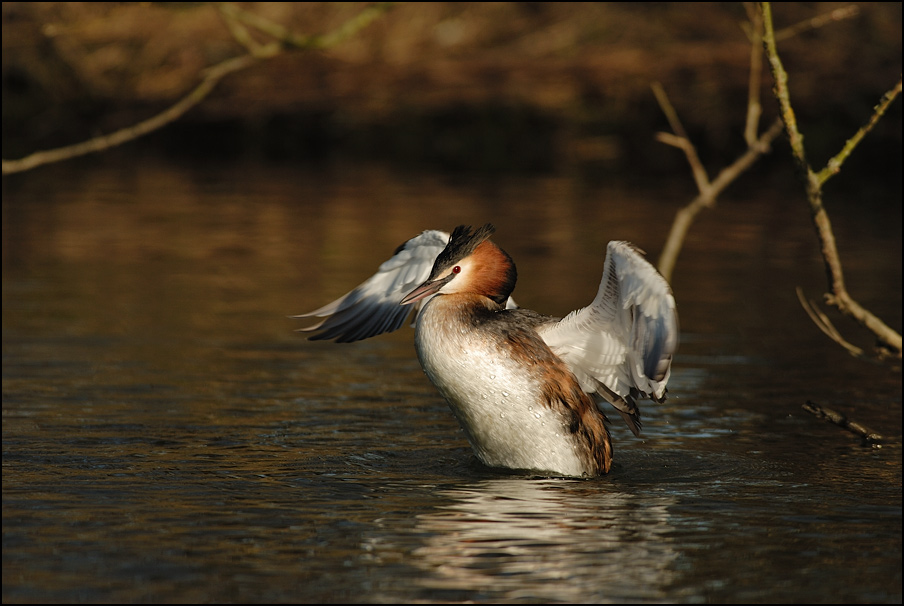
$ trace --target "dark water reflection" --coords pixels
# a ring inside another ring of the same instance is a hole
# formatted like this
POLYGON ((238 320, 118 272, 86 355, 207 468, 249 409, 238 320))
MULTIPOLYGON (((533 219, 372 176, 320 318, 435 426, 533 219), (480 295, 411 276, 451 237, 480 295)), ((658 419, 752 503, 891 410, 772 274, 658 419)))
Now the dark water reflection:
MULTIPOLYGON (((307 342, 285 316, 317 307, 361 281, 401 242, 423 229, 494 221, 499 242, 519 264, 518 302, 547 313, 562 314, 593 299, 608 239, 631 239, 655 257, 687 189, 592 187, 565 176, 482 181, 345 166, 314 172, 283 166, 184 167, 125 158, 104 164, 65 165, 3 180, 3 602, 400 602, 901 602, 901 374, 851 359, 815 330, 796 302, 795 285, 818 299, 825 282, 806 210, 792 192, 743 193, 703 217, 692 232, 673 281, 681 315, 682 341, 666 405, 645 408, 644 440, 615 424, 616 467, 608 477, 588 481, 532 478, 494 472, 476 465, 451 415, 416 363, 410 330, 351 345, 307 342), (834 407, 892 438, 881 449, 865 448, 850 434, 815 419, 800 408, 809 399, 834 407)), ((861 302, 901 330, 901 207, 876 203, 832 210, 851 289, 861 302)))

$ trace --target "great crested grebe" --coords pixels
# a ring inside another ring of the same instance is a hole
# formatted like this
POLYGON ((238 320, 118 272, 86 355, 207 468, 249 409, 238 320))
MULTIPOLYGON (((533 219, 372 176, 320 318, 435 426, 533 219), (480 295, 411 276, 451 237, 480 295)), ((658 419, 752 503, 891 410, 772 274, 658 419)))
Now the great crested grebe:
POLYGON ((490 467, 531 470, 539 473, 575 477, 607 474, 613 459, 606 417, 597 404, 608 400, 637 436, 641 426, 637 398, 664 402, 672 358, 678 343, 677 308, 669 285, 631 243, 617 241, 609 242, 599 291, 591 304, 560 319, 517 307, 510 297, 518 275, 511 257, 489 239, 496 229, 489 224, 474 230, 469 226, 457 226, 452 234, 430 229, 402 244, 376 274, 339 299, 315 311, 295 317, 324 317, 318 324, 300 330, 317 332, 309 338, 351 342, 398 329, 414 309, 416 350, 423 370, 451 407, 478 459, 490 467))

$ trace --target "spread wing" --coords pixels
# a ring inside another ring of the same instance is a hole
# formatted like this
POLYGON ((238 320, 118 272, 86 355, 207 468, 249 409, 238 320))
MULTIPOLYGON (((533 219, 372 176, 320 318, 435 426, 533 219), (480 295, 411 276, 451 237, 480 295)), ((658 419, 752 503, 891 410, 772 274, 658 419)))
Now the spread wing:
MULTIPOLYGON (((413 305, 400 305, 401 299, 428 279, 436 258, 449 242, 450 234, 437 230, 427 230, 406 242, 397 249, 392 257, 383 263, 374 275, 343 296, 317 310, 291 317, 296 318, 318 317, 325 318, 316 324, 299 330, 303 332, 314 332, 310 340, 334 340, 338 342, 351 342, 394 331, 401 327, 413 311, 416 320, 417 314, 432 297, 428 297, 413 305)), ((510 298, 507 307, 517 307, 510 298)))
POLYGON ((658 402, 664 401, 672 357, 678 343, 678 321, 675 301, 668 283, 631 243, 624 242, 609 242, 603 275, 597 295, 590 305, 572 312, 560 321, 543 325, 537 329, 549 347, 571 368, 586 392, 595 394, 611 403, 620 413, 635 434, 639 434, 640 414, 636 402, 637 397, 648 397, 658 402))
POLYGON ((394 331, 402 326, 411 312, 417 313, 427 300, 411 306, 400 306, 401 299, 428 278, 436 258, 449 241, 449 234, 438 230, 427 230, 406 242, 398 248, 393 256, 382 264, 374 275, 340 298, 314 311, 298 315, 292 318, 320 317, 325 318, 316 324, 299 330, 319 333, 310 336, 311 340, 325 340, 334 339, 338 342, 351 342, 394 331))

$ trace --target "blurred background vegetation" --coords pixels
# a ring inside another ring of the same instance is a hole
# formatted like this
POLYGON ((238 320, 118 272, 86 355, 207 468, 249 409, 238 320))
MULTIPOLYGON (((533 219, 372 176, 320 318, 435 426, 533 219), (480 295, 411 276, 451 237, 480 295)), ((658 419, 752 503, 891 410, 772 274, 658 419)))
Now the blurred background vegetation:
MULTIPOLYGON (((325 50, 288 51, 227 76, 197 108, 137 145, 154 146, 169 154, 313 161, 354 158, 381 159, 406 166, 488 171, 554 171, 566 164, 589 167, 601 175, 630 171, 640 178, 673 173, 688 174, 683 154, 654 140, 654 134, 669 127, 649 87, 660 81, 707 165, 721 166, 747 148, 742 135, 749 76, 749 41, 742 26, 747 18, 743 3, 600 3, 526 2, 474 3, 399 3, 350 38, 325 50)), ((207 67, 245 53, 211 3, 7 2, 2 3, 2 152, 5 160, 80 141, 130 125, 167 108, 196 86, 207 67)), ((814 164, 821 165, 866 121, 882 94, 896 82, 901 72, 901 3, 857 3, 857 16, 783 40, 780 49, 789 72, 792 97, 814 164)), ((371 4, 365 3, 238 3, 246 10, 301 34, 327 34, 371 4)), ((899 173, 901 162, 901 102, 897 102, 845 168, 899 173)), ((850 3, 776 3, 776 28, 785 27, 850 3)), ((768 69, 763 72, 764 128, 777 114, 768 69)), ((777 161, 791 166, 786 152, 777 161)))

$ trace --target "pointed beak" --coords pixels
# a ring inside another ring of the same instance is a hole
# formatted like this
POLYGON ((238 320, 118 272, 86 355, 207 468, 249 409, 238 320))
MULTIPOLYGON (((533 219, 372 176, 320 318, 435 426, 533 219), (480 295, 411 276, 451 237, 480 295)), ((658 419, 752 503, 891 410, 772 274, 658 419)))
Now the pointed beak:
POLYGON ((401 300, 400 305, 407 305, 419 301, 436 293, 451 279, 452 275, 445 278, 426 281, 412 291, 401 300))

